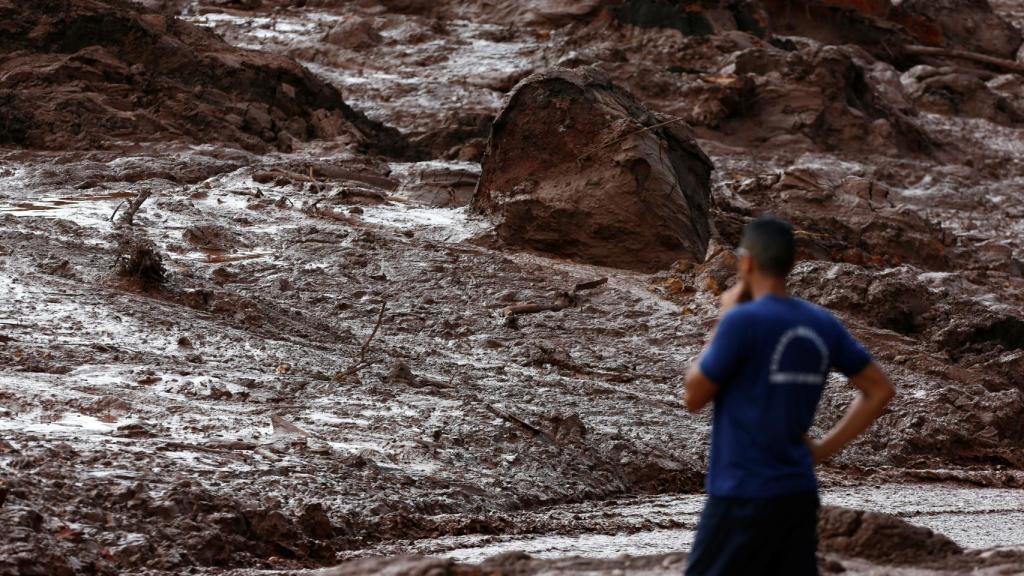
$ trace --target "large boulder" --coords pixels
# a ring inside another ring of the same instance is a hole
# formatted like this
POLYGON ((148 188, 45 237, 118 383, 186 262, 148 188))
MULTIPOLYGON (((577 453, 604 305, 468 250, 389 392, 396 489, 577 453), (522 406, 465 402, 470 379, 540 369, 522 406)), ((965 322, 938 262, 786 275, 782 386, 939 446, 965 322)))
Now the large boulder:
POLYGON ((474 199, 474 208, 495 218, 498 237, 506 244, 525 247, 599 265, 642 270, 665 268, 677 260, 702 261, 710 235, 708 212, 712 163, 696 144, 685 124, 680 120, 651 113, 628 92, 614 84, 596 68, 559 69, 530 76, 514 88, 493 125, 474 199))

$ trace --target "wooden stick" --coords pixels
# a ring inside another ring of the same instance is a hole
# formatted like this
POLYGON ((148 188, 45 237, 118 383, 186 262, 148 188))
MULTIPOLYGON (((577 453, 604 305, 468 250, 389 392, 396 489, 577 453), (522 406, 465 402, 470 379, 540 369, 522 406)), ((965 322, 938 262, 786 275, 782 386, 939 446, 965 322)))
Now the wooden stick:
POLYGON ((501 418, 506 420, 523 429, 531 433, 535 436, 540 436, 552 442, 556 442, 553 436, 548 432, 530 424, 514 415, 505 412, 488 403, 484 403, 486 409, 501 418))
POLYGON ((352 366, 342 373, 343 377, 353 374, 368 364, 365 358, 370 345, 380 329, 388 301, 384 301, 381 305, 374 327, 370 335, 361 347, 357 361, 352 366))
POLYGON ((909 45, 904 47, 904 51, 909 54, 916 55, 963 59, 985 64, 1011 72, 1020 74, 1024 74, 1024 64, 1013 61, 990 56, 974 52, 959 50, 917 45, 909 45))
POLYGON ((573 290, 574 293, 595 288, 607 284, 608 280, 607 276, 598 279, 587 282, 577 283, 573 290))
POLYGON ((548 311, 559 311, 567 307, 553 303, 537 304, 539 303, 526 303, 524 304, 519 304, 507 307, 502 312, 504 316, 511 316, 538 313, 548 311))
POLYGON ((593 289, 603 285, 607 284, 609 278, 606 277, 586 282, 577 283, 571 292, 558 292, 552 302, 546 303, 525 303, 509 306, 503 309, 502 314, 507 317, 528 314, 538 313, 548 311, 560 311, 577 305, 579 301, 577 297, 577 293, 583 291, 593 289))
POLYGON ((140 192, 132 201, 128 206, 118 223, 118 226, 133 226, 133 221, 134 217, 141 207, 144 202, 149 198, 153 191, 147 189, 140 192))

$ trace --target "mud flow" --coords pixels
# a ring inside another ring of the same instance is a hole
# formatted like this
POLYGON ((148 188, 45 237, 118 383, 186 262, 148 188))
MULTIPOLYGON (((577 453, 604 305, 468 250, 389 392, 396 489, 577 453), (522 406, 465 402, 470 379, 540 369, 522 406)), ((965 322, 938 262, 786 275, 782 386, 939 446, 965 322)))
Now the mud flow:
MULTIPOLYGON (((818 530, 822 574, 1024 574, 1024 61, 1020 57, 1024 7, 1009 1, 560 0, 556 1, 284 0, 0 0, 0 575, 225 574, 680 574, 703 501, 711 416, 681 409, 681 378, 715 324, 719 294, 734 282, 736 245, 746 221, 771 212, 794 222, 799 254, 790 289, 840 316, 900 388, 897 398, 867 434, 818 470, 823 504, 818 530)), ((856 395, 844 378, 831 375, 811 435, 830 429, 856 395)))

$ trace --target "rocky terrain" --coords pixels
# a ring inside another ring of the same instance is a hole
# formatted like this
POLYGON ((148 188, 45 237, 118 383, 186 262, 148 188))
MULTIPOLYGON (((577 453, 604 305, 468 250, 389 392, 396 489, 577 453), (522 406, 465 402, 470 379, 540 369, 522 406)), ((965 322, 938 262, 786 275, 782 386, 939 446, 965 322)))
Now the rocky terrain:
MULTIPOLYGON (((540 0, 523 1, 317 0, 0 0, 0 526, 0 574, 487 574, 680 573, 695 526, 707 455, 709 414, 689 415, 679 405, 681 377, 716 319, 716 296, 733 281, 734 246, 747 219, 777 213, 796 225, 800 254, 791 289, 839 314, 891 375, 901 392, 876 427, 819 471, 825 505, 819 525, 822 572, 860 574, 1011 574, 1024 572, 1024 138, 1024 61, 1020 60, 1024 4, 1002 1, 540 0)), ((813 433, 826 430, 854 396, 841 377, 831 377, 813 433)))

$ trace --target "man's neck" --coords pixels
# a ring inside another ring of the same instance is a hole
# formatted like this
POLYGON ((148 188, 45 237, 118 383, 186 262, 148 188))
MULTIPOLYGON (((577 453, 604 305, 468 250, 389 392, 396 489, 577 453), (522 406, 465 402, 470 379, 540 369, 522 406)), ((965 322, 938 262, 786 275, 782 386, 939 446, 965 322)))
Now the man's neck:
POLYGON ((783 297, 788 296, 788 292, 785 279, 774 277, 761 277, 750 280, 751 295, 754 300, 766 295, 773 295, 783 297))

